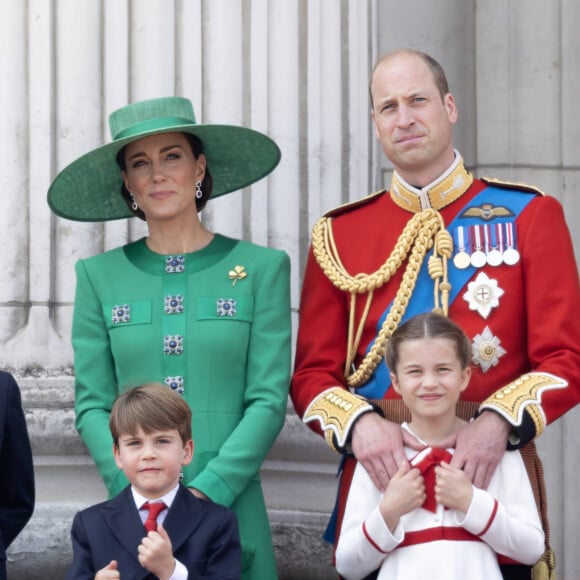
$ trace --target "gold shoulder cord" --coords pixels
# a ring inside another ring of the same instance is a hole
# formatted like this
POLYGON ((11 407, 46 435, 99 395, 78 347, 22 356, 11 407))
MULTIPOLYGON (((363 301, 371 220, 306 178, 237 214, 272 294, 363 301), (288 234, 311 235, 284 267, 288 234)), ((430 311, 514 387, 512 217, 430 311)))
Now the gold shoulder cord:
POLYGON ((453 243, 440 214, 435 209, 427 209, 414 215, 406 225, 389 257, 378 270, 370 274, 360 273, 354 276, 350 275, 343 266, 333 235, 331 218, 323 217, 315 224, 312 235, 312 245, 314 257, 329 280, 338 288, 350 294, 347 358, 344 371, 349 387, 356 388, 364 384, 382 360, 387 343, 403 317, 416 284, 417 278, 427 252, 434 246, 434 251, 428 262, 428 271, 434 282, 434 310, 448 316, 449 285, 447 262, 453 252, 453 243), (408 257, 408 263, 392 306, 371 348, 356 371, 351 371, 375 290, 387 283, 408 257), (366 303, 355 336, 354 332, 356 299, 358 294, 367 294, 366 303))

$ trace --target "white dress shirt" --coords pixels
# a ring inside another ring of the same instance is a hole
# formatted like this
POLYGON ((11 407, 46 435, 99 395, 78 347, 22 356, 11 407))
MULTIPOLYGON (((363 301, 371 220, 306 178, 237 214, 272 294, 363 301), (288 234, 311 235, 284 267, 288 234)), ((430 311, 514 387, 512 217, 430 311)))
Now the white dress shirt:
MULTIPOLYGON (((170 508, 177 494, 180 485, 176 485, 171 491, 159 498, 153 499, 146 498, 140 494, 131 485, 131 491, 140 516, 144 525, 148 515, 148 509, 141 507, 147 502, 151 503, 162 502, 168 507, 161 511, 157 518, 157 523, 163 523, 170 508)), ((186 568, 179 560, 175 559, 176 564, 173 572, 169 580, 188 580, 188 572, 186 568)))

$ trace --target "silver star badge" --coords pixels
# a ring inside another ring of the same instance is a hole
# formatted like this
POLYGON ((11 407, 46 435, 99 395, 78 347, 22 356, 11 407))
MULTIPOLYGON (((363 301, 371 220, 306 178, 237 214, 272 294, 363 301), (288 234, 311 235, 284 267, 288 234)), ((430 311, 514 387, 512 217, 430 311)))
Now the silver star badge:
POLYGON ((470 310, 476 311, 485 319, 487 319, 492 309, 499 305, 499 298, 504 294, 504 290, 499 287, 497 280, 489 278, 484 272, 480 272, 474 281, 468 283, 468 290, 464 293, 463 298, 468 302, 470 310))
POLYGON ((486 326, 481 334, 475 336, 472 343, 472 360, 479 365, 484 373, 488 371, 492 366, 496 366, 501 358, 507 351, 500 346, 500 340, 491 333, 490 329, 486 326))

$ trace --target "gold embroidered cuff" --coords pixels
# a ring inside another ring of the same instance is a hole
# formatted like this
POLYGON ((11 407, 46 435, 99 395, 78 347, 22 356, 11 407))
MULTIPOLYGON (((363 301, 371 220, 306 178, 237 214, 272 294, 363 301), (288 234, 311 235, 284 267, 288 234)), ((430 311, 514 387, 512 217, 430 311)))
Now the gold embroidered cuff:
POLYGON ((339 452, 344 448, 351 428, 357 418, 362 414, 374 410, 366 399, 353 394, 342 387, 333 387, 326 390, 310 403, 304 414, 303 421, 307 423, 317 420, 329 445, 339 452))
POLYGON ((541 406, 541 398, 545 391, 564 388, 568 386, 567 382, 553 374, 537 372, 523 375, 496 392, 482 403, 479 410, 489 409, 498 413, 507 421, 516 428, 522 425, 524 410, 528 413, 535 427, 535 437, 540 436, 546 425, 546 418, 541 406))

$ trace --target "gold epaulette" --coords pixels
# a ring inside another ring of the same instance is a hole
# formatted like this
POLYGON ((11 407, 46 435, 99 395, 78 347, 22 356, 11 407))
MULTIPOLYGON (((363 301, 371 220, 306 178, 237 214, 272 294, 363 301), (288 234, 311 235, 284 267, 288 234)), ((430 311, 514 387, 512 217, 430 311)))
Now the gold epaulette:
POLYGON ((540 436, 546 425, 546 418, 541 406, 541 398, 545 391, 564 388, 568 386, 568 382, 556 376, 548 373, 533 372, 520 377, 494 393, 481 404, 480 411, 487 409, 493 410, 498 413, 507 421, 516 428, 522 425, 524 410, 528 413, 535 426, 535 437, 540 436))
POLYGON ((381 195, 386 193, 386 190, 381 190, 367 195, 363 198, 341 204, 341 205, 326 212, 322 217, 335 217, 356 208, 361 206, 375 199, 381 195))
POLYGON ((511 182, 498 179, 494 178, 482 177, 480 179, 484 182, 489 185, 512 190, 519 191, 529 192, 534 193, 538 195, 544 196, 548 195, 544 191, 534 186, 527 184, 519 182, 511 182))
POLYGON ((317 420, 328 444, 337 451, 341 452, 345 445, 351 428, 358 417, 362 414, 373 410, 372 405, 365 399, 341 387, 333 387, 326 390, 313 400, 305 411, 303 419, 305 424, 317 420))

